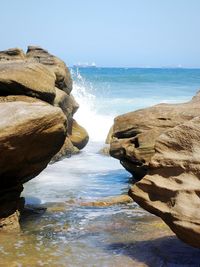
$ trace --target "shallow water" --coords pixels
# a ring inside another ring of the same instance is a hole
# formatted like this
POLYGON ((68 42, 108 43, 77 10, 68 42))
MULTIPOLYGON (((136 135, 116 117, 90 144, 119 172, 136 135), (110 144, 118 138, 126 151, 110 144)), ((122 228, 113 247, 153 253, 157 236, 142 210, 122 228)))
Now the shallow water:
POLYGON ((21 221, 22 231, 15 235, 3 234, 0 238, 0 266, 42 266, 99 267, 150 266, 154 267, 161 266, 197 266, 200 256, 199 250, 193 249, 179 241, 165 225, 157 218, 141 209, 134 203, 113 205, 109 207, 84 207, 78 203, 99 199, 103 197, 123 194, 127 192, 131 179, 130 175, 122 169, 117 160, 95 153, 102 145, 98 143, 91 143, 85 151, 74 157, 49 166, 35 179, 27 183, 23 194, 26 198, 26 203, 33 207, 37 207, 23 216, 21 221), (41 207, 47 207, 46 212, 41 207))

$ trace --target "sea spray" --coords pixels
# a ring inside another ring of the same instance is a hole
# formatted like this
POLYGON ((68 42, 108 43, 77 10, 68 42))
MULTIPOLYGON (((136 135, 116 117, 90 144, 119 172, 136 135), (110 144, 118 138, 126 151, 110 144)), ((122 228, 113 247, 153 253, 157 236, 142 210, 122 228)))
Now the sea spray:
MULTIPOLYGON (((91 141, 103 141, 105 140, 110 128, 113 124, 113 120, 116 114, 104 114, 99 112, 97 108, 99 104, 97 100, 97 96, 95 94, 95 90, 97 90, 92 83, 88 81, 82 76, 77 67, 77 69, 71 71, 72 76, 74 81, 73 88, 73 94, 78 103, 79 103, 80 107, 74 117, 83 127, 85 127, 89 134, 91 141)), ((109 109, 109 105, 107 108, 109 109)))

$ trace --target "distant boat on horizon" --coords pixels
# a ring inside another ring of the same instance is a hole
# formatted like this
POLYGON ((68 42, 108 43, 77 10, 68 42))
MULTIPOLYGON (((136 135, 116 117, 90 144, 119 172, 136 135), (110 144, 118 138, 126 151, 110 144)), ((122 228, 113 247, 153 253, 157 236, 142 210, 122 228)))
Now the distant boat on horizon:
POLYGON ((78 63, 73 65, 73 67, 80 68, 96 68, 96 66, 95 62, 90 63, 92 64, 86 63, 79 63, 81 62, 78 63))

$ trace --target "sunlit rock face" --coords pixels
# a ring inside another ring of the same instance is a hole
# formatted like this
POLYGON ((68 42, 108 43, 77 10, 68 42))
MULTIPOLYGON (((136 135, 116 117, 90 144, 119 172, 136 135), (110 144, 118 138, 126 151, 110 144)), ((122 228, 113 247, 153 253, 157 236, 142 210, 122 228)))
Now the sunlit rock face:
POLYGON ((52 55, 45 50, 39 47, 28 47, 27 55, 19 48, 10 49, 0 52, 0 112, 1 116, 0 127, 0 146, 1 150, 0 165, 0 229, 8 230, 19 229, 19 211, 23 206, 23 199, 20 198, 20 194, 23 189, 23 183, 37 176, 47 165, 56 154, 55 160, 59 160, 63 157, 76 153, 86 145, 88 140, 88 135, 85 129, 80 126, 74 130, 74 123, 73 116, 79 107, 75 100, 71 94, 72 86, 72 81, 69 70, 63 61, 52 55), (84 135, 82 139, 75 143, 69 139, 77 141, 77 132, 81 130, 84 135))
POLYGON ((193 246, 200 247, 200 217, 198 212, 200 205, 200 167, 200 116, 200 99, 198 93, 190 102, 176 105, 162 104, 146 109, 126 114, 116 118, 113 131, 111 143, 110 154, 115 157, 121 160, 123 166, 137 178, 141 180, 133 185, 129 192, 130 196, 141 206, 150 212, 162 218, 165 222, 176 234, 180 239, 193 246))

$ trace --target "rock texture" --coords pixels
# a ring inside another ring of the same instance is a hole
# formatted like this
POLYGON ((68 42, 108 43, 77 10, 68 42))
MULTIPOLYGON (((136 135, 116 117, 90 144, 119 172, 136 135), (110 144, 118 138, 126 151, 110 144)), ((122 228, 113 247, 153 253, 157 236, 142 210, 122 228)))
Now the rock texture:
POLYGON ((121 164, 131 173, 140 179, 146 174, 148 167, 150 161, 155 152, 155 141, 164 132, 174 127, 192 119, 200 114, 200 92, 190 101, 183 104, 161 104, 148 108, 128 113, 117 117, 114 123, 112 137, 110 143, 110 155, 120 160, 121 164))
POLYGON ((23 61, 9 61, 0 63, 0 96, 15 95, 26 95, 38 98, 50 103, 53 103, 56 94, 55 89, 55 77, 46 67, 41 64, 23 61))
POLYGON ((26 54, 28 58, 40 63, 46 66, 51 71, 55 74, 56 77, 55 86, 63 90, 69 95, 72 90, 72 79, 69 70, 64 62, 57 57, 56 57, 52 55, 42 48, 37 46, 29 46, 26 54))
POLYGON ((57 160, 63 157, 76 153, 86 145, 85 139, 88 134, 79 124, 73 132, 73 116, 78 108, 78 104, 70 93, 72 89, 72 80, 68 69, 63 61, 52 55, 42 48, 36 47, 29 47, 26 55, 21 49, 15 48, 0 52, 0 112, 1 116, 0 127, 0 149, 1 153, 0 162, 0 230, 19 230, 19 221, 20 209, 23 207, 24 201, 20 196, 23 189, 23 184, 36 176, 43 170, 52 159, 57 160), (77 131, 84 133, 84 137, 80 138, 79 142, 73 144, 69 138, 77 140, 77 131))
POLYGON ((137 111, 119 117, 115 120, 114 131, 111 146, 111 154, 116 157, 122 160, 122 164, 137 178, 142 179, 130 188, 129 194, 140 206, 152 213, 162 218, 167 225, 173 230, 180 239, 189 244, 196 247, 200 247, 200 216, 197 214, 200 207, 200 125, 200 94, 198 93, 190 102, 176 105, 170 105, 164 104, 155 106, 151 108, 137 111), (139 174, 138 178, 136 170, 139 174))
POLYGON ((87 144, 89 139, 87 131, 81 126, 73 119, 71 129, 69 131, 69 138, 73 145, 79 149, 82 149, 87 144))

